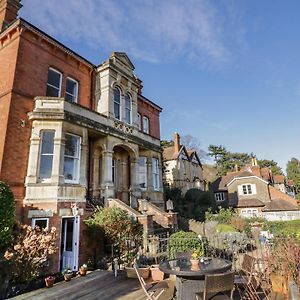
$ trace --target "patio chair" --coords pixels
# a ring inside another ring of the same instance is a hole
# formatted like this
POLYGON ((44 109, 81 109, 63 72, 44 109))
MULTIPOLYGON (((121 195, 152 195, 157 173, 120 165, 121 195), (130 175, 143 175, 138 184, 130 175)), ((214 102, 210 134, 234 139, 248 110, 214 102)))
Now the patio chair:
POLYGON ((248 284, 250 281, 252 276, 256 276, 255 270, 256 258, 247 254, 245 254, 244 257, 241 268, 241 270, 240 274, 236 275, 235 274, 234 281, 235 285, 240 286, 242 286, 248 284))
POLYGON ((232 271, 230 272, 218 274, 207 274, 205 277, 204 287, 204 291, 199 293, 196 293, 196 299, 199 300, 206 300, 211 299, 209 300, 233 299, 234 283, 234 272, 232 271), (230 292, 230 296, 229 296, 223 293, 226 292, 230 292))
POLYGON ((139 281, 143 290, 146 295, 148 300, 157 300, 164 291, 169 288, 168 283, 164 281, 163 281, 156 283, 147 283, 147 285, 145 281, 142 277, 139 271, 139 270, 138 266, 136 262, 134 262, 133 266, 136 273, 139 281))

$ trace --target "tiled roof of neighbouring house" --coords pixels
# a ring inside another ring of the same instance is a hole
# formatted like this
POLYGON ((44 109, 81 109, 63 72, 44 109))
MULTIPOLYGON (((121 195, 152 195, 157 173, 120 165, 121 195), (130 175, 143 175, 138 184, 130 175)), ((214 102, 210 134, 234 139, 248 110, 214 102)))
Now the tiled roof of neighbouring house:
POLYGON ((284 183, 285 181, 285 176, 283 175, 274 175, 273 177, 274 183, 279 184, 284 183))
POLYGON ((256 198, 251 198, 247 199, 239 199, 237 204, 235 206, 240 208, 245 207, 261 207, 265 206, 265 203, 264 203, 258 199, 256 198))
POLYGON ((263 211, 292 211, 300 209, 296 206, 290 203, 289 202, 282 199, 275 199, 270 202, 266 204, 266 205, 263 209, 263 211))

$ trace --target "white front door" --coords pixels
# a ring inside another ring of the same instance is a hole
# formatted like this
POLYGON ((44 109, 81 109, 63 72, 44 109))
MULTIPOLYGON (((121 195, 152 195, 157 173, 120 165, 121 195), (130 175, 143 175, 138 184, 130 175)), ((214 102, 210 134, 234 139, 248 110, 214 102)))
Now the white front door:
POLYGON ((62 270, 69 269, 74 271, 78 270, 78 257, 79 235, 79 215, 74 217, 67 217, 62 219, 62 246, 61 244, 62 250, 62 270))

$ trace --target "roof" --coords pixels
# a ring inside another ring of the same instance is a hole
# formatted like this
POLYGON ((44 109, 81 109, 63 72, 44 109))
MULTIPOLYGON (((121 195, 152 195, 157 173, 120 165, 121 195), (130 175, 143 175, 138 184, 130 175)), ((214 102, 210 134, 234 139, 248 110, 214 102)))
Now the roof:
POLYGON ((236 207, 242 208, 243 207, 261 207, 265 206, 265 203, 260 200, 256 198, 249 198, 245 199, 239 199, 237 205, 236 203, 236 207))
POLYGON ((223 190, 227 190, 227 184, 239 174, 239 172, 230 172, 226 174, 228 175, 222 176, 220 177, 215 180, 211 185, 211 189, 214 191, 223 190))
POLYGON ((170 146, 168 147, 164 147, 163 150, 163 160, 173 160, 177 158, 178 154, 178 153, 175 152, 175 150, 174 146, 170 146))
POLYGON ((289 202, 282 199, 275 199, 270 202, 266 204, 266 205, 263 209, 263 211, 289 211, 298 210, 300 209, 296 206, 290 203, 289 202))
POLYGON ((283 175, 273 175, 274 184, 275 183, 280 184, 285 182, 285 176, 283 175))

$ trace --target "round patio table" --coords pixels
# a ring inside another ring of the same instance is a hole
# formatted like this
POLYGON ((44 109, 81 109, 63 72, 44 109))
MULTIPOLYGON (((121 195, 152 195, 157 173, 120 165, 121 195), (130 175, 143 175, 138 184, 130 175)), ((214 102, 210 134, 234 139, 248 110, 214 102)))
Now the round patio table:
POLYGON ((177 299, 184 300, 188 300, 195 299, 195 293, 203 291, 204 287, 204 279, 206 274, 216 274, 223 273, 231 269, 232 265, 230 261, 220 258, 208 258, 203 262, 199 262, 199 270, 195 269, 191 267, 191 263, 189 258, 179 258, 161 262, 159 266, 160 270, 167 274, 171 274, 176 275, 176 279, 177 299))

